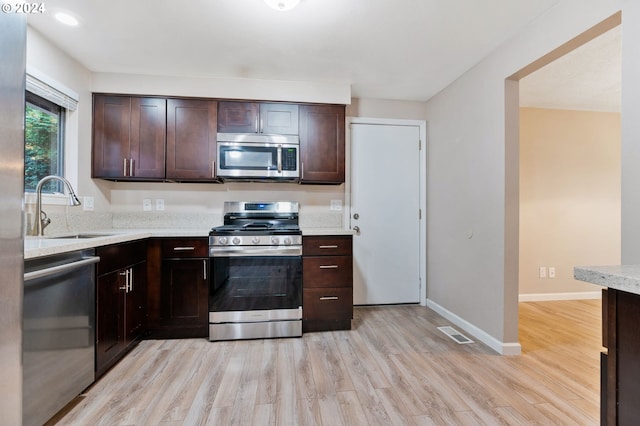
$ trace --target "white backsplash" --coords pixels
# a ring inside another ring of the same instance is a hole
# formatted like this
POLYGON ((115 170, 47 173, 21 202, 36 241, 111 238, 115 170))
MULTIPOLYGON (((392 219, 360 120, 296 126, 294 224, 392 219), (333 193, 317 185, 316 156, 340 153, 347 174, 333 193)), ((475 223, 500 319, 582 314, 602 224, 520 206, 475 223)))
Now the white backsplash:
MULTIPOLYGON (((125 212, 109 213, 87 212, 70 208, 65 213, 64 208, 57 208, 63 211, 53 211, 47 215, 51 220, 50 225, 45 228, 44 235, 50 235, 111 229, 201 229, 205 230, 223 224, 222 213, 186 213, 140 212, 125 212)), ((300 227, 305 228, 343 228, 343 217, 342 212, 305 212, 303 208, 300 214, 300 227)), ((31 227, 31 215, 28 213, 25 226, 31 227)))

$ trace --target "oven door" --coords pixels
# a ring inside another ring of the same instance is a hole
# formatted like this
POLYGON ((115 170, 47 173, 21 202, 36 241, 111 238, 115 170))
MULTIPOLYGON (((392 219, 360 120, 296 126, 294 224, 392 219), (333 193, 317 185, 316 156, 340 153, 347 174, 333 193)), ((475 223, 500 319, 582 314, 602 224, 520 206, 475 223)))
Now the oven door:
POLYGON ((210 322, 215 323, 301 319, 302 291, 302 256, 254 255, 239 256, 226 253, 212 258, 212 273, 210 283, 210 322))
POLYGON ((299 161, 299 145, 291 143, 260 143, 238 142, 217 142, 217 176, 224 178, 246 179, 251 178, 266 178, 295 179, 299 177, 298 165, 299 161))

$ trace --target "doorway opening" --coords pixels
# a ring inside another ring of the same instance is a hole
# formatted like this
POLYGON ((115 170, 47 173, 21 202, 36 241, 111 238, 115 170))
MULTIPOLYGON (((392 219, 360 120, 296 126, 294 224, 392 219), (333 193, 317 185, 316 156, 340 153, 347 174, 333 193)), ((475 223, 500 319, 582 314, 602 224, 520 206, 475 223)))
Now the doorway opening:
MULTIPOLYGON (((609 77, 597 79, 597 73, 605 70, 619 73, 612 81, 618 87, 608 87, 620 97, 620 65, 605 61, 602 49, 617 48, 617 52, 606 52, 619 56, 621 13, 619 12, 519 71, 506 81, 507 139, 507 179, 515 188, 516 199, 507 215, 512 220, 507 225, 508 240, 517 251, 514 258, 504 260, 512 267, 510 277, 517 282, 518 299, 527 315, 536 310, 544 311, 558 322, 567 320, 561 313, 567 307, 556 308, 567 301, 576 301, 570 306, 590 311, 598 317, 601 303, 582 299, 599 299, 600 287, 573 280, 573 267, 579 265, 620 263, 621 215, 621 139, 619 98, 611 105, 603 106, 602 99, 578 100, 580 94, 603 83, 609 77), (546 100, 531 90, 546 80, 553 80, 557 86, 552 100, 546 100), (572 85, 578 90, 573 95, 556 96, 572 85), (593 64, 596 56, 602 62, 593 64)), ((523 352, 536 349, 543 339, 547 345, 553 345, 557 335, 538 340, 536 330, 526 328, 530 322, 524 321, 518 329, 523 352)))

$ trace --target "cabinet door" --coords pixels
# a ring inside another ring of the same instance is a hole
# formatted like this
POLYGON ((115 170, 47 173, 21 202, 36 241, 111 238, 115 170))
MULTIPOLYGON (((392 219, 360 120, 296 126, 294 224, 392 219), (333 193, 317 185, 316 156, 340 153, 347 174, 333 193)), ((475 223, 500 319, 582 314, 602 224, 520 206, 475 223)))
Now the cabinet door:
POLYGON ((130 164, 130 178, 156 178, 163 179, 165 175, 165 153, 166 131, 166 100, 157 98, 140 98, 134 97, 131 101, 131 118, 130 123, 131 139, 129 160, 130 164))
POLYGON ((301 170, 301 183, 316 183, 339 184, 344 182, 345 178, 345 106, 321 105, 302 105, 300 109, 300 148, 301 170))
POLYGON ((125 281, 125 270, 121 270, 97 277, 96 336, 96 370, 99 375, 108 369, 114 360, 126 346, 124 340, 124 291, 123 289, 125 281))
POLYGON ((144 329, 146 292, 146 261, 135 265, 128 269, 129 273, 129 288, 126 292, 126 311, 124 328, 125 340, 127 344, 140 337, 144 329))
POLYGON ((219 102, 218 111, 218 116, 217 131, 221 133, 257 133, 259 124, 259 104, 251 102, 219 102))
POLYGON ((164 259, 162 265, 161 314, 165 325, 178 327, 183 326, 194 327, 200 331, 202 335, 206 335, 208 326, 208 259, 187 258, 179 259, 164 259))
POLYGON ((131 97, 117 96, 94 95, 93 124, 93 148, 92 177, 101 178, 120 178, 125 177, 128 171, 128 166, 126 162, 130 155, 130 131, 131 97))
POLYGON ((217 128, 217 102, 205 100, 175 99, 168 99, 167 104, 167 145, 166 178, 178 180, 215 181, 215 167, 217 128))
POLYGON ((275 134, 298 135, 299 131, 299 106, 294 104, 272 103, 262 103, 260 107, 259 133, 268 134, 275 134))
POLYGON ((303 291, 303 320, 336 321, 348 321, 352 319, 353 315, 353 293, 351 288, 305 288, 303 291))

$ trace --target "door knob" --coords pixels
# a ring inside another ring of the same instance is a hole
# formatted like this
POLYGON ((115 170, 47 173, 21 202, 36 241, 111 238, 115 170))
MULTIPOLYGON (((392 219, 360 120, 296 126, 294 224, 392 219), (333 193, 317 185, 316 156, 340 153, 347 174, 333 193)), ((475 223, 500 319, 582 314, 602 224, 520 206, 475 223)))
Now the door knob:
POLYGON ((360 228, 358 226, 354 226, 353 229, 353 231, 357 234, 355 235, 360 235, 360 228))
POLYGON ((359 219, 359 215, 358 213, 354 213, 353 216, 354 219, 357 220, 359 219))

